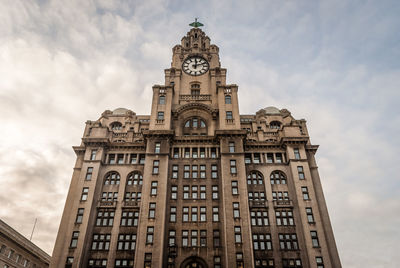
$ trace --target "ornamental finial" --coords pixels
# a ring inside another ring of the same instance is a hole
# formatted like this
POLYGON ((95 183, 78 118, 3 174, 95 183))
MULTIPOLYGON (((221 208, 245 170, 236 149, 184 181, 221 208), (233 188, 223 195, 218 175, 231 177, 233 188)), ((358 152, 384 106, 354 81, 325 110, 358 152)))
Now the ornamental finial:
POLYGON ((195 22, 194 22, 188 25, 193 27, 196 28, 204 26, 203 24, 197 21, 198 19, 199 18, 195 18, 195 22))

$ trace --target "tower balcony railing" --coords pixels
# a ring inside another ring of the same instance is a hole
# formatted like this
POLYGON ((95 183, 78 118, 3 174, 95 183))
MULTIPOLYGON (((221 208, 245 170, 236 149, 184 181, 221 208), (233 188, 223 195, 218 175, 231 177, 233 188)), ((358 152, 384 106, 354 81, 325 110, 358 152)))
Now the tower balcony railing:
POLYGON ((193 94, 195 95, 180 95, 179 98, 182 101, 207 101, 211 100, 211 95, 207 94, 197 94, 199 95, 193 94))
POLYGON ((278 207, 279 209, 279 207, 283 208, 288 207, 293 207, 293 201, 291 200, 273 200, 273 203, 274 207, 278 207))

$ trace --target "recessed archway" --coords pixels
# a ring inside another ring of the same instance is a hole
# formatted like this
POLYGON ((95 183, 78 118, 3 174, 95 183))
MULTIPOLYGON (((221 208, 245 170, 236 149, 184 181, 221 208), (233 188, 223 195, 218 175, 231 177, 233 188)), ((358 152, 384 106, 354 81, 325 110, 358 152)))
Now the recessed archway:
POLYGON ((186 259, 182 262, 182 263, 180 267, 183 268, 208 268, 208 267, 206 263, 202 258, 198 257, 190 257, 186 259))

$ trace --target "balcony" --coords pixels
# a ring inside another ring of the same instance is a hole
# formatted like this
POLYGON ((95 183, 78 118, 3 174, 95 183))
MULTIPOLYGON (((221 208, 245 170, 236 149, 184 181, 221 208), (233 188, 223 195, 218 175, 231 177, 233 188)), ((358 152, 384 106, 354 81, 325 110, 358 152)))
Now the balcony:
POLYGON ((293 207, 293 203, 292 200, 273 200, 273 204, 275 208, 289 208, 287 207, 291 208, 293 207))
POLYGON ((139 207, 140 203, 139 201, 123 201, 123 207, 139 207))
POLYGON ((201 94, 197 95, 180 95, 179 98, 180 101, 210 101, 211 99, 211 95, 205 94, 201 94))
POLYGON ((99 201, 98 206, 98 207, 107 208, 115 208, 117 204, 117 201, 99 201))
POLYGON ((249 200, 249 206, 252 208, 263 208, 267 207, 267 201, 265 200, 249 200))

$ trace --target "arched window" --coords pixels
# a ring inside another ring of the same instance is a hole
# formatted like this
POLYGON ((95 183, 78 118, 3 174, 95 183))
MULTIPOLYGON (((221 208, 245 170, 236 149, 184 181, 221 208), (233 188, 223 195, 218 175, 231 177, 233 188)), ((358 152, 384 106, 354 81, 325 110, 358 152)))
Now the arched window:
POLYGON ((225 104, 231 104, 231 96, 230 95, 226 95, 225 98, 225 104))
POLYGON ((287 182, 286 175, 281 171, 273 171, 270 176, 271 185, 272 184, 287 184, 287 182))
POLYGON ((159 98, 159 104, 164 105, 165 103, 165 95, 160 95, 159 98))
POLYGON ((184 125, 184 131, 183 131, 185 135, 206 135, 207 131, 206 124, 204 120, 200 118, 196 117, 194 117, 187 120, 184 125))
POLYGON ((104 181, 104 185, 119 185, 120 183, 120 176, 118 172, 112 171, 108 173, 107 173, 104 181))
POLYGON ((111 125, 111 129, 114 130, 121 130, 122 128, 122 124, 119 122, 113 122, 111 125))
POLYGON ((261 173, 257 171, 251 171, 247 177, 247 184, 250 185, 263 185, 263 177, 261 173))
POLYGON ((136 171, 129 174, 127 180, 127 185, 142 185, 143 181, 143 178, 142 174, 136 171))
POLYGON ((270 123, 270 128, 273 129, 280 129, 281 123, 278 121, 273 121, 271 122, 270 123))

